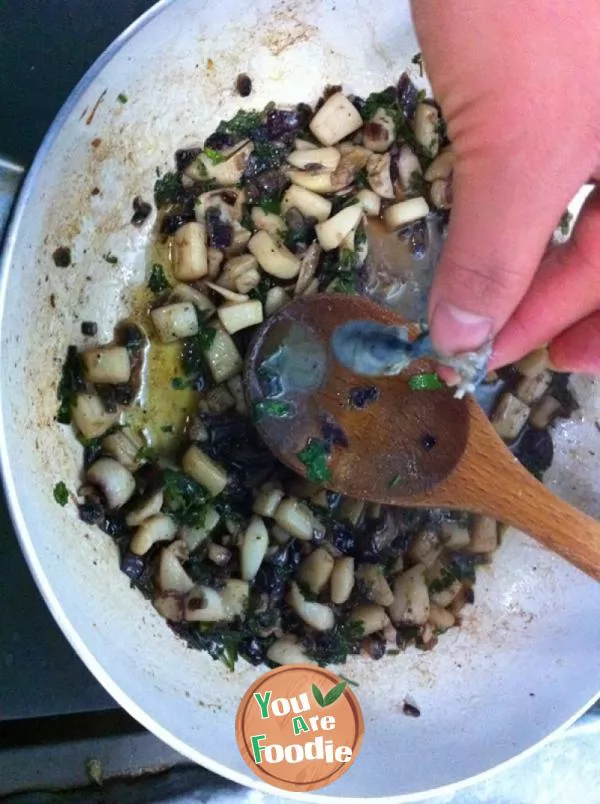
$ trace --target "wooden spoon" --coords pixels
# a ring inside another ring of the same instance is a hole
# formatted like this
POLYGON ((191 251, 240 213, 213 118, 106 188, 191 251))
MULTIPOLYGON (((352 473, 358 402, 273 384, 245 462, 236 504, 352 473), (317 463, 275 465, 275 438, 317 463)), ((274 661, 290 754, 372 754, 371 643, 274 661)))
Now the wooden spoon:
POLYGON ((594 578, 600 579, 600 524, 556 497, 519 464, 503 443, 472 396, 457 400, 449 388, 421 392, 409 388, 408 379, 413 375, 434 370, 431 361, 417 360, 398 376, 371 378, 354 374, 333 359, 330 346, 332 334, 338 326, 352 320, 370 320, 397 326, 406 323, 394 313, 360 297, 330 293, 296 299, 265 322, 249 351, 246 366, 246 381, 250 402, 264 410, 256 424, 264 440, 276 456, 300 475, 307 476, 307 466, 296 457, 311 439, 335 441, 328 464, 329 476, 322 485, 352 497, 397 506, 458 509, 486 515, 526 532, 594 578), (350 404, 350 390, 375 385, 379 393, 376 401, 360 410, 350 404), (286 407, 292 408, 286 417, 280 418, 286 407))

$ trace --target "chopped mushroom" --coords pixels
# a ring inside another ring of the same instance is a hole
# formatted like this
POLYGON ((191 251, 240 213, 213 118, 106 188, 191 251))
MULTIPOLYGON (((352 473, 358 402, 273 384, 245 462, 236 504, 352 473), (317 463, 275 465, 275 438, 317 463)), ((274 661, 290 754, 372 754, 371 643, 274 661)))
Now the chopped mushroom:
POLYGON ((414 128, 415 136, 417 140, 430 157, 435 157, 438 153, 440 142, 439 127, 440 117, 437 108, 431 104, 426 102, 418 103, 415 115, 414 128))
POLYGON ((429 207, 426 201, 422 196, 397 203, 387 207, 384 213, 384 221, 386 226, 389 231, 395 231, 408 224, 427 216, 429 212, 429 207))
POLYGON ((175 278, 182 282, 192 282, 203 278, 208 272, 208 258, 206 228, 202 223, 190 222, 180 227, 173 236, 173 258, 172 268, 175 278))
POLYGON ((177 525, 170 517, 164 514, 157 513, 144 521, 137 529, 131 541, 129 550, 137 555, 143 555, 147 553, 153 545, 160 542, 173 540, 177 531, 177 525))
POLYGON ((283 196, 281 210, 284 215, 289 210, 293 208, 297 209, 306 217, 312 217, 318 222, 325 221, 330 216, 332 207, 332 202, 324 198, 318 194, 304 188, 292 184, 283 196))
POLYGON ((87 379, 93 383, 104 384, 114 384, 127 383, 131 375, 131 365, 128 349, 120 346, 105 346, 83 351, 82 358, 87 379))
POLYGON ((218 310, 218 316, 225 329, 231 334, 233 334, 248 327, 255 326, 263 321, 263 308, 261 302, 257 300, 250 300, 239 303, 235 303, 222 305, 218 310))
POLYGON ((307 600, 302 593, 297 583, 291 582, 288 594, 286 598, 288 603, 298 616, 311 627, 318 631, 326 631, 332 629, 335 624, 335 617, 333 611, 327 605, 312 601, 307 600))
POLYGON ((119 421, 120 415, 119 411, 107 412, 99 396, 89 393, 80 393, 76 395, 72 411, 73 422, 81 434, 87 439, 94 439, 102 436, 119 421))
POLYGON ((361 116, 349 99, 339 92, 330 96, 313 118, 310 124, 310 129, 313 135, 324 145, 329 146, 337 143, 361 127, 363 123, 361 116))
POLYGON ((184 472, 207 490, 212 496, 216 496, 222 492, 227 484, 228 480, 227 473, 221 466, 204 453, 196 446, 190 446, 182 458, 182 468, 184 472))
POLYGON ((331 147, 319 148, 308 150, 293 151, 287 157, 287 162, 294 167, 303 170, 320 170, 335 171, 340 161, 341 157, 340 150, 331 147))
POLYGON ((135 490, 135 480, 132 473, 112 458, 105 457, 97 460, 88 468, 86 475, 87 480, 101 490, 106 500, 109 510, 115 510, 121 508, 132 497, 135 490))
POLYGON ((272 237, 265 231, 259 231, 252 238, 248 244, 249 250, 256 258, 264 271, 280 279, 289 280, 294 278, 298 275, 300 268, 300 260, 283 245, 278 245, 272 237))
POLYGON ((396 138, 396 128, 394 120, 387 110, 383 108, 379 108, 370 120, 365 123, 363 130, 363 145, 367 148, 375 152, 382 153, 387 151, 394 142, 396 138))
POLYGON ((199 331, 198 319, 194 305, 188 302, 183 302, 158 307, 151 311, 150 316, 158 336, 163 343, 168 343, 195 335, 199 331))
POLYGON ((315 229, 321 247, 326 251, 330 251, 340 246, 346 237, 358 224, 362 217, 362 208, 360 204, 354 204, 342 210, 334 216, 323 222, 318 224, 315 229))
POLYGON ((395 199, 395 192, 391 176, 391 159, 389 153, 379 155, 374 153, 369 159, 367 163, 367 173, 368 179, 371 189, 384 199, 395 199))

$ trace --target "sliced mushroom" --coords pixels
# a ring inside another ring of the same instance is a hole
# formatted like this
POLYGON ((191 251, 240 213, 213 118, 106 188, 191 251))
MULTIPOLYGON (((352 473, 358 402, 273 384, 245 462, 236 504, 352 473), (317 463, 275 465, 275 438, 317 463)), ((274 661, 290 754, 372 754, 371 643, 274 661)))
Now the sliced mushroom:
POLYGON ((215 283, 207 282, 207 286, 228 301, 235 303, 239 303, 248 301, 248 295, 241 294, 215 283))
POLYGON ((312 133, 323 145, 330 146, 344 139, 362 126, 363 122, 361 116, 350 100, 339 91, 329 97, 310 122, 309 127, 312 133))
POLYGON ((343 209, 338 213, 324 222, 318 224, 315 228, 318 240, 321 246, 325 251, 329 251, 339 247, 344 239, 359 223, 363 214, 361 205, 358 202, 343 209))
POLYGON ((217 415, 223 413, 235 406, 234 398, 225 385, 220 385, 212 389, 201 398, 198 403, 198 413, 202 414, 217 415))
POLYGON ((112 458, 105 457, 97 460, 88 468, 86 475, 87 481, 98 487, 103 493, 109 509, 114 510, 123 506, 132 496, 135 490, 135 480, 132 473, 112 458))
POLYGON ((396 578, 393 589, 394 599, 388 610, 392 621, 397 625, 405 625, 418 626, 423 625, 427 622, 429 615, 429 593, 425 578, 426 567, 418 564, 396 578))
POLYGON ((277 244, 273 238, 265 231, 259 231, 252 238, 248 244, 249 251, 255 256, 263 270, 279 279, 288 280, 295 278, 298 274, 300 269, 300 260, 284 246, 277 244))
POLYGON ((309 171, 302 171, 295 169, 289 169, 287 173, 288 178, 293 185, 300 187, 317 194, 326 194, 334 192, 335 188, 332 180, 333 172, 325 170, 309 171))
POLYGON ((102 451, 116 460, 131 472, 135 472, 144 462, 141 452, 145 445, 144 440, 136 433, 129 428, 124 428, 111 433, 102 439, 102 451))
POLYGON ((286 224, 281 216, 270 212, 265 212, 259 205, 252 208, 251 216, 252 221, 256 229, 266 231, 275 238, 279 238, 286 229, 286 224))
POLYGON ((436 208, 446 210, 451 208, 453 199, 452 192, 452 187, 451 180, 437 179, 432 184, 430 188, 430 198, 432 203, 436 208))
POLYGON ((107 412, 100 398, 92 393, 78 393, 75 398, 75 402, 71 410, 73 421, 79 432, 87 439, 94 439, 102 436, 119 421, 120 415, 119 411, 107 412))
POLYGON ((331 599, 334 604, 340 605, 346 602, 350 596, 353 588, 355 579, 354 574, 354 559, 351 557, 341 557, 336 559, 331 576, 331 599))
POLYGON ((208 260, 206 228, 203 223, 195 222, 189 222, 180 227, 173 236, 172 245, 172 269, 176 280, 184 282, 193 282, 202 278, 208 273, 208 260))
POLYGON ((539 401, 548 389, 552 381, 552 375, 550 371, 545 371, 538 375, 533 377, 528 377, 524 376, 517 385, 515 390, 515 394, 524 404, 531 405, 539 401))
POLYGON ((359 566, 357 573, 357 578, 361 580, 365 586, 368 599, 378 605, 385 607, 390 606, 395 598, 383 573, 382 568, 371 564, 359 566))
POLYGON ((145 520, 160 512, 164 501, 164 493, 162 487, 145 498, 144 498, 134 507, 130 510, 126 517, 126 524, 131 527, 135 527, 142 524, 145 520))
POLYGON ((188 559, 189 553, 185 542, 179 540, 172 543, 160 551, 160 557, 158 560, 158 570, 156 574, 156 581, 159 589, 163 592, 175 592, 181 595, 186 595, 190 590, 194 588, 194 583, 190 577, 181 565, 188 559))
POLYGON ((325 221, 331 213, 332 205, 331 201, 322 197, 322 196, 303 187, 292 184, 284 194, 281 205, 281 210, 284 215, 291 209, 296 209, 306 217, 311 217, 315 219, 319 222, 325 221))
POLYGON ((365 214, 370 217, 379 217, 381 208, 381 197, 372 190, 366 189, 362 189, 357 193, 357 197, 362 207, 365 214))
POLYGON ((247 272, 258 267, 258 262, 255 257, 251 254, 246 253, 232 258, 226 262, 221 275, 218 280, 218 285, 228 288, 233 291, 237 279, 247 272))
POLYGON ((269 538, 268 532, 261 517, 253 516, 244 534, 240 553, 241 573, 242 577, 245 581, 249 581, 253 580, 257 573, 264 558, 268 546, 269 538))
POLYGON ((315 242, 310 245, 302 258, 294 292, 296 296, 305 293, 312 280, 317 270, 322 252, 319 244, 315 242))
POLYGON ((165 541, 170 541, 174 538, 177 531, 177 525, 168 515, 158 513, 141 522, 142 524, 137 529, 131 541, 129 550, 137 555, 145 555, 154 544, 165 541))
POLYGON ((272 315, 284 306, 291 301, 291 300, 285 289, 280 286, 276 286, 269 289, 266 296, 265 303, 265 313, 268 317, 272 315))
POLYGON ((81 353, 86 378, 92 383, 105 384, 114 384, 127 383, 131 375, 131 365, 128 349, 121 346, 104 346, 87 350, 81 353))
POLYGON ((454 168, 455 160, 455 154, 451 148, 447 148, 440 152, 427 169, 424 176, 426 181, 432 182, 438 179, 447 179, 451 177, 454 168))
POLYGON ((303 562, 300 567, 298 574, 299 580, 306 584, 314 594, 318 595, 324 588, 328 582, 332 573, 334 566, 334 559, 325 548, 320 547, 313 551, 303 562))
POLYGON ((335 624, 335 617, 333 612, 329 606, 316 602, 306 600, 297 583, 292 582, 286 597, 287 602, 300 618, 310 626, 318 631, 326 631, 332 629, 335 624))
POLYGON ((219 274, 220 268, 224 258, 223 254, 220 250, 212 248, 208 248, 208 272, 207 274, 209 278, 213 280, 217 278, 219 274))
POLYGON ((243 367, 243 360, 231 336, 222 326, 219 321, 218 325, 212 325, 216 332, 211 344, 205 355, 206 360, 216 383, 221 383, 230 379, 240 373, 243 367))
POLYGON ((418 158, 409 146, 405 144, 400 147, 395 160, 395 166, 398 176, 397 180, 395 183, 396 199, 400 201, 405 199, 411 196, 418 195, 422 184, 423 175, 421 166, 418 158))
POLYGON ((386 208, 383 215, 385 224, 388 231, 395 231, 406 225, 422 218, 426 217, 429 212, 429 207, 426 201, 423 197, 414 198, 394 204, 386 208))
POLYGON ((331 184, 334 191, 340 191, 348 187, 355 181, 358 174, 367 165, 372 153, 369 149, 360 146, 349 144, 345 144, 340 148, 342 155, 339 165, 333 173, 331 177, 331 184))
POLYGON ((181 302, 193 304, 197 310, 201 313, 205 322, 215 310, 215 306, 209 298, 198 290, 190 285, 179 283, 172 289, 168 299, 169 303, 177 303, 181 302))
POLYGON ((188 622, 223 622, 226 618, 226 614, 224 604, 220 592, 207 586, 194 586, 187 594, 184 601, 184 619, 188 622))
POLYGON ((195 306, 189 302, 170 304, 153 309, 150 314, 151 319, 160 340, 164 343, 168 343, 195 335, 199 331, 198 319, 195 306))
POLYGON ((337 167, 340 161, 341 157, 340 151, 336 148, 332 147, 326 147, 307 150, 292 151, 287 157, 288 163, 294 167, 301 170, 319 170, 334 171, 337 167))
POLYGON ((474 518, 471 530, 471 539, 469 547, 469 552, 479 554, 492 553, 498 548, 498 527, 495 519, 485 516, 479 515, 474 518))
POLYGON ((255 500, 253 506, 254 513, 266 517, 273 518, 281 501, 284 493, 281 487, 267 487, 262 488, 255 500))
POLYGON ((196 203, 195 210, 198 220, 204 220, 207 210, 213 208, 218 208, 223 219, 231 222, 240 221, 243 215, 246 199, 246 195, 243 189, 230 187, 225 190, 218 190, 210 191, 201 195, 196 203))
MULTIPOLYGON (((203 168, 199 168, 196 162, 195 169, 196 175, 191 177, 195 179, 201 179, 205 178, 214 179, 218 185, 225 187, 232 187, 238 184, 241 180, 246 169, 250 156, 254 150, 254 143, 250 141, 243 144, 230 157, 221 162, 215 163, 205 154, 201 154, 197 161, 202 164, 203 168)), ((185 170, 186 175, 190 175, 189 169, 185 170)))
POLYGON ((387 199, 395 199, 395 192, 391 176, 391 158, 389 152, 381 155, 375 154, 369 157, 367 164, 367 176, 371 189, 381 197, 387 199))
POLYGON ((275 641, 269 648, 267 652, 267 658, 272 662, 279 665, 300 664, 316 664, 316 662, 308 657, 306 650, 297 637, 292 635, 284 635, 275 641))
POLYGON ((389 149, 396 139, 396 125, 394 119, 387 110, 383 108, 379 108, 370 120, 365 123, 363 129, 363 145, 374 152, 383 153, 389 149))
POLYGON ((316 520, 310 508, 299 500, 292 497, 287 497, 279 504, 274 517, 276 522, 288 533, 297 538, 308 541, 312 540, 315 530, 323 530, 322 526, 316 520))
POLYGON ((216 496, 224 490, 228 481, 227 471, 211 458, 200 450, 198 446, 192 445, 185 453, 182 459, 182 468, 185 474, 192 478, 209 492, 212 496, 216 496))
POLYGON ((352 621, 361 623, 363 627, 362 635, 367 636, 378 631, 382 631, 390 624, 390 620, 384 608, 375 604, 368 603, 357 606, 352 612, 351 617, 352 621))
POLYGON ((517 438, 528 418, 530 412, 530 408, 515 396, 510 393, 505 393, 501 398, 493 415, 491 421, 496 431, 501 438, 507 441, 511 441, 517 438))
POLYGON ((414 129, 415 136, 417 140, 430 157, 435 157, 438 153, 440 142, 439 128, 440 118, 437 108, 429 103, 423 102, 418 104, 415 112, 414 129))

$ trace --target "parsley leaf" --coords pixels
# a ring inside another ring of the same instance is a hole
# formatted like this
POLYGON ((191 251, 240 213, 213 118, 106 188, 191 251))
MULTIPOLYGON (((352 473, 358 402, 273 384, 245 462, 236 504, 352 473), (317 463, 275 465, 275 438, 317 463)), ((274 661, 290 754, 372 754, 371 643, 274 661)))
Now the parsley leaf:
POLYGON ((118 97, 117 95, 117 100, 122 104, 124 104, 128 102, 128 96, 123 93, 119 93, 118 97))
POLYGON ((155 263, 152 267, 151 274, 147 284, 148 287, 153 293, 158 294, 170 287, 170 284, 166 278, 162 264, 155 263))
POLYGON ((307 446, 295 454, 299 461, 307 467, 307 475, 309 479, 314 482, 326 482, 331 481, 331 471, 328 465, 329 457, 329 452, 325 442, 319 439, 309 438, 307 446))
MULTIPOLYGON (((220 152, 214 149, 208 148, 204 148, 203 154, 215 165, 219 164, 226 161, 227 157, 220 152)), ((198 164, 199 165, 203 164, 200 161, 198 164)))
POLYGON ((204 524, 206 512, 206 505, 208 498, 208 493, 202 486, 182 473, 169 469, 163 470, 164 496, 163 510, 181 524, 199 528, 204 524))
POLYGON ((55 486, 53 491, 53 495, 56 502, 63 507, 67 504, 69 497, 69 493, 67 488, 64 482, 60 480, 55 486))
POLYGON ((247 111, 243 110, 239 110, 233 118, 228 121, 221 121, 217 129, 217 133, 230 133, 239 136, 240 138, 249 136, 262 122, 262 113, 258 111, 254 110, 247 111))

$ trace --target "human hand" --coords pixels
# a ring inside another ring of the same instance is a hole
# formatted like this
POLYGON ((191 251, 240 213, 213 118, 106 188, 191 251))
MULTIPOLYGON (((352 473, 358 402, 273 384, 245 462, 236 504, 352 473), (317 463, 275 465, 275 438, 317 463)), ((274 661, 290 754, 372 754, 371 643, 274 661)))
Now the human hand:
POLYGON ((453 180, 453 205, 448 238, 430 295, 430 328, 435 346, 447 355, 474 349, 494 337, 494 349, 490 369, 516 360, 537 346, 549 343, 551 361, 556 369, 600 373, 600 191, 595 190, 586 202, 569 243, 546 251, 551 235, 568 203, 589 178, 600 175, 600 87, 596 74, 600 58, 600 6, 596 0, 528 0, 478 0, 413 0, 413 14, 427 72, 444 114, 456 158, 453 180))

